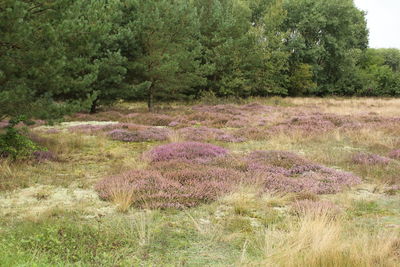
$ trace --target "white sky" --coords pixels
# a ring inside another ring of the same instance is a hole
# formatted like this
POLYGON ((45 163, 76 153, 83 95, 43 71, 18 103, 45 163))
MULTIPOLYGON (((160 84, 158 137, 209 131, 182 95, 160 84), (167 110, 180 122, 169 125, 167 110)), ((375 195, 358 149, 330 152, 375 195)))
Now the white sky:
POLYGON ((400 48, 400 0, 355 0, 356 6, 361 9, 367 12, 367 19, 369 31, 369 36, 370 40, 369 43, 370 47, 377 48, 400 48))

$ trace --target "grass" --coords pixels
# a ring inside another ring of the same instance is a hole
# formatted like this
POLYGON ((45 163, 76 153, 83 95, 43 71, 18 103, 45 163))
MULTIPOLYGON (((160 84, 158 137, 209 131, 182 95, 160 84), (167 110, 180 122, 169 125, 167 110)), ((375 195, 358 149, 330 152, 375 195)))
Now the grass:
MULTIPOLYGON (((293 152, 319 164, 354 173, 362 178, 362 184, 333 195, 318 195, 307 193, 266 192, 257 184, 243 184, 215 201, 184 209, 147 210, 134 208, 135 195, 116 194, 111 202, 101 201, 94 190, 94 185, 103 178, 136 169, 151 169, 151 164, 143 158, 142 154, 161 144, 187 141, 176 130, 190 125, 176 126, 167 141, 147 142, 123 142, 111 140, 102 133, 89 135, 65 130, 55 133, 46 133, 41 128, 32 129, 40 138, 39 142, 57 155, 60 161, 39 163, 32 161, 16 162, 0 159, 0 266, 7 266, 331 266, 398 266, 400 259, 400 195, 395 186, 399 185, 400 161, 394 160, 386 165, 355 164, 350 160, 354 153, 370 153, 387 157, 389 152, 400 148, 400 141, 397 130, 399 126, 395 122, 379 125, 369 124, 363 119, 361 128, 335 128, 323 133, 294 131, 263 135, 263 131, 302 113, 325 112, 343 116, 351 115, 352 120, 362 120, 356 116, 376 117, 380 120, 397 116, 400 105, 399 99, 374 99, 271 98, 245 100, 244 105, 255 101, 273 107, 267 111, 244 112, 246 117, 256 129, 261 131, 245 142, 235 143, 210 140, 210 143, 229 149, 231 156, 214 164, 221 167, 242 169, 241 156, 256 150, 280 150, 293 152), (330 205, 313 205, 298 212, 293 212, 293 205, 303 202, 330 203, 341 210, 334 216, 324 208, 330 205), (267 123, 257 126, 263 118, 267 123)), ((190 107, 177 103, 161 106, 158 112, 174 118, 199 117, 195 125, 219 128, 232 134, 236 134, 237 128, 225 126, 222 120, 213 121, 190 107)), ((122 114, 145 112, 145 103, 122 103, 112 112, 105 111, 88 120, 119 121, 122 114)), ((151 125, 145 120, 155 116, 142 116, 139 121, 151 125)), ((235 104, 227 109, 241 110, 241 105, 235 104)))

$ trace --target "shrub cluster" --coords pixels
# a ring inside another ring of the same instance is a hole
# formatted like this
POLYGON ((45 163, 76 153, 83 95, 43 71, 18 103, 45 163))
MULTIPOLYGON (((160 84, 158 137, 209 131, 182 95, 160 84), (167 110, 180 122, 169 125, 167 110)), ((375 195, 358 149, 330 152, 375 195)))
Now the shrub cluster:
POLYGON ((400 159, 400 149, 396 149, 398 150, 394 150, 390 152, 388 156, 393 159, 400 159))
POLYGON ((351 159, 353 163, 357 164, 366 165, 373 165, 380 164, 384 165, 388 164, 391 160, 390 158, 384 157, 379 155, 367 153, 357 153, 353 155, 351 159))
POLYGON ((360 178, 350 173, 332 169, 312 162, 292 153, 283 151, 257 151, 252 153, 248 157, 248 163, 249 169, 252 173, 264 185, 266 190, 289 192, 309 192, 319 194, 328 194, 340 192, 344 187, 354 185, 360 183, 360 178))
POLYGON ((226 142, 244 142, 246 138, 243 138, 237 137, 228 133, 227 133, 223 130, 215 128, 211 128, 204 126, 200 126, 202 127, 186 127, 178 130, 178 133, 183 136, 186 140, 195 141, 207 141, 214 140, 226 142))
POLYGON ((359 183, 360 179, 352 174, 328 168, 305 159, 293 153, 282 151, 255 151, 245 157, 233 156, 228 156, 226 149, 211 144, 195 142, 184 142, 157 146, 144 155, 150 162, 146 170, 134 170, 122 174, 104 178, 96 187, 101 198, 108 200, 116 200, 120 195, 129 196, 133 204, 139 207, 156 208, 177 208, 190 207, 213 200, 232 190, 240 183, 248 184, 261 183, 266 191, 301 192, 321 194, 337 193, 345 187, 359 183))
POLYGON ((129 122, 131 122, 145 125, 156 126, 168 126, 173 120, 174 122, 174 117, 165 114, 151 113, 132 113, 124 116, 123 120, 129 122))
POLYGON ((167 140, 168 137, 171 133, 170 129, 162 128, 151 127, 151 128, 142 129, 142 130, 133 131, 129 131, 120 129, 116 129, 109 132, 108 135, 112 140, 115 140, 127 142, 133 142, 156 141, 162 141, 167 140))
POLYGON ((190 160, 203 162, 208 161, 214 158, 226 155, 228 152, 227 150, 221 147, 214 145, 206 143, 194 142, 184 142, 180 143, 172 143, 164 145, 159 146, 154 148, 147 153, 146 152, 146 157, 150 159, 151 162, 163 161, 174 160, 172 159, 190 160))
POLYGON ((302 132, 307 134, 314 133, 318 133, 330 131, 336 128, 341 127, 350 122, 348 117, 343 116, 331 114, 315 113, 311 114, 303 113, 299 113, 291 118, 270 128, 271 133, 279 132, 283 132, 294 131, 302 132))
POLYGON ((242 173, 231 169, 212 166, 186 161, 171 160, 167 161, 156 162, 150 165, 150 170, 135 170, 126 172, 122 174, 105 178, 97 184, 96 189, 102 199, 113 201, 121 195, 127 196, 131 196, 132 204, 138 207, 147 208, 177 208, 192 207, 204 203, 215 200, 223 194, 229 192, 239 183, 242 178, 242 173))

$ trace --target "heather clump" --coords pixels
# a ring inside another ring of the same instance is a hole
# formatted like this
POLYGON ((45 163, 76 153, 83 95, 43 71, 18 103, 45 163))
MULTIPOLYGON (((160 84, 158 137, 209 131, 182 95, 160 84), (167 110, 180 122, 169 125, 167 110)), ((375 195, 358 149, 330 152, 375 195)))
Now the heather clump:
POLYGON ((211 128, 203 126, 199 127, 188 127, 177 130, 179 134, 184 137, 185 140, 194 141, 207 141, 214 140, 226 142, 241 142, 245 141, 245 138, 242 138, 236 137, 228 133, 227 133, 223 130, 215 128, 211 128))
POLYGON ((150 127, 152 128, 141 129, 143 130, 131 131, 124 130, 122 129, 118 129, 110 131, 107 135, 113 140, 121 141, 126 142, 134 142, 157 141, 163 141, 167 139, 171 132, 169 129, 164 128, 150 127))
POLYGON ((310 114, 306 113, 300 113, 283 122, 271 127, 269 130, 274 133, 279 132, 289 132, 294 131, 301 132, 307 134, 326 132, 330 131, 336 128, 342 127, 353 122, 347 117, 337 115, 320 113, 314 113, 310 114))
POLYGON ((263 105, 259 103, 253 102, 255 103, 250 103, 242 106, 241 109, 244 111, 246 111, 259 114, 260 113, 269 113, 274 112, 279 110, 279 107, 273 106, 263 105))
POLYGON ((351 157, 351 161, 356 164, 365 165, 375 165, 380 164, 385 165, 387 164, 392 160, 389 158, 378 155, 369 153, 356 153, 351 157))
POLYGON ((192 160, 178 159, 174 159, 166 161, 161 161, 153 162, 149 165, 149 169, 159 171, 160 173, 164 173, 170 171, 178 171, 190 169, 201 169, 205 167, 207 165, 200 163, 202 162, 193 162, 192 160))
POLYGON ((271 136, 271 132, 261 127, 255 127, 251 126, 249 127, 243 127, 237 130, 234 134, 234 136, 239 136, 237 137, 244 138, 250 140, 265 140, 270 138, 271 136))
POLYGON ((6 128, 9 124, 9 122, 7 121, 0 121, 0 129, 6 128))
POLYGON ((125 116, 122 120, 124 121, 131 122, 144 125, 155 126, 168 126, 171 122, 175 120, 175 118, 171 116, 165 114, 153 113, 141 113, 137 114, 131 114, 127 116, 125 116))
POLYGON ((318 132, 318 133, 328 131, 334 129, 335 125, 331 121, 323 120, 321 118, 313 116, 307 116, 303 117, 299 116, 296 116, 287 121, 274 126, 270 128, 270 132, 283 132, 300 131, 308 134, 318 132))
POLYGON ((203 161, 208 161, 214 158, 224 156, 229 152, 226 149, 218 146, 206 143, 194 142, 183 142, 181 143, 172 143, 158 146, 149 151, 145 155, 151 162, 164 161, 176 159, 186 160, 203 161))
POLYGON ((240 116, 235 116, 225 124, 226 127, 237 128, 247 127, 251 125, 251 121, 248 117, 240 116))
POLYGON ((263 183, 266 190, 271 191, 294 192, 306 192, 318 194, 330 194, 339 192, 345 187, 360 183, 360 179, 352 174, 323 166, 312 162, 293 153, 284 151, 254 151, 247 158, 247 162, 250 173, 263 183))
POLYGON ((180 125, 180 122, 176 121, 173 121, 169 123, 168 126, 171 127, 176 127, 180 125))
POLYGON ((208 126, 221 127, 225 126, 230 120, 232 120, 233 115, 215 112, 203 111, 205 112, 196 112, 191 114, 186 117, 190 121, 195 121, 208 126))
POLYGON ((132 205, 143 208, 177 208, 192 207, 204 203, 215 200, 221 195, 230 191, 240 180, 240 173, 229 169, 207 166, 200 168, 193 164, 191 168, 181 168, 177 169, 165 168, 161 168, 162 171, 146 170, 136 170, 105 178, 96 185, 96 189, 102 199, 113 201, 121 199, 130 199, 132 205))
POLYGON ((46 131, 43 131, 47 134, 56 134, 61 133, 61 130, 59 129, 53 128, 49 128, 51 129, 47 129, 46 131))
POLYGON ((237 137, 231 134, 225 133, 227 134, 218 135, 215 139, 215 140, 225 142, 236 143, 245 142, 246 140, 246 138, 242 137, 237 137))
POLYGON ((188 127, 182 128, 178 130, 178 133, 187 140, 192 141, 204 141, 215 140, 216 137, 220 135, 224 135, 225 133, 223 130, 215 128, 211 128, 203 126, 199 127, 188 127))
POLYGON ((400 159, 400 149, 396 149, 398 150, 394 150, 392 151, 388 154, 389 158, 396 159, 400 159))
POLYGON ((280 167, 288 169, 295 167, 303 166, 307 166, 310 162, 302 157, 290 152, 286 151, 254 151, 248 155, 248 160, 251 165, 258 165, 280 167))

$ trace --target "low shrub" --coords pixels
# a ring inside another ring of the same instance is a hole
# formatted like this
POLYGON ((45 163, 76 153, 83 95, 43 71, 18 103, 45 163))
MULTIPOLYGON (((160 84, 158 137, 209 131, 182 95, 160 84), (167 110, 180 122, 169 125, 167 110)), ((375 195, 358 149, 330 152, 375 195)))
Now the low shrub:
POLYGON ((221 129, 213 128, 203 126, 201 127, 188 127, 177 130, 179 131, 177 132, 187 140, 194 141, 207 141, 214 140, 226 142, 244 142, 246 138, 239 138, 227 133, 221 129))
POLYGON ((154 128, 149 128, 141 130, 134 131, 130 131, 119 129, 114 130, 109 132, 108 135, 112 140, 116 140, 126 142, 134 142, 157 141, 162 141, 167 140, 168 136, 170 135, 171 131, 165 128, 158 128, 152 127, 154 128))
POLYGON ((0 129, 6 128, 9 124, 9 122, 7 121, 0 121, 0 129))
POLYGON ((204 141, 215 140, 215 139, 218 135, 222 135, 226 133, 223 130, 215 128, 211 128, 203 126, 201 127, 186 127, 178 130, 178 133, 182 136, 187 140, 194 141, 204 141))
POLYGON ((309 165, 311 162, 296 154, 286 151, 276 151, 270 150, 272 151, 255 151, 249 154, 248 159, 249 164, 254 165, 280 167, 288 169, 295 167, 309 165))
POLYGON ((257 151, 250 154, 247 160, 248 168, 254 177, 264 184, 266 190, 271 191, 296 192, 308 192, 318 194, 330 194, 339 192, 345 187, 360 183, 360 178, 350 173, 336 170, 314 163, 293 153, 282 151, 257 151))
POLYGON ((306 113, 300 113, 281 123, 275 125, 270 128, 271 133, 282 132, 293 132, 291 131, 300 132, 306 134, 317 134, 330 131, 336 128, 343 127, 347 125, 352 125, 355 123, 347 117, 338 115, 322 113, 314 113, 310 114, 306 113))
POLYGON ((228 127, 236 128, 249 127, 251 125, 251 121, 247 118, 242 116, 236 116, 234 117, 228 121, 225 126, 228 127))
POLYGON ((240 138, 244 138, 252 140, 266 140, 270 138, 271 136, 271 132, 266 129, 259 127, 249 126, 251 127, 244 127, 237 130, 234 134, 234 136, 238 136, 240 138))
POLYGON ((189 169, 184 163, 183 168, 175 169, 161 167, 161 171, 147 170, 134 170, 118 175, 105 178, 96 185, 96 189, 102 199, 118 202, 122 199, 125 206, 128 199, 132 205, 143 208, 178 208, 191 207, 217 199, 221 195, 230 191, 239 182, 241 175, 235 171, 223 168, 203 166, 199 169, 197 165, 193 165, 189 169))
POLYGON ((246 142, 246 138, 242 137, 237 137, 233 135, 229 134, 221 134, 223 135, 218 135, 215 139, 218 141, 234 143, 246 142))
POLYGON ((400 149, 396 149, 398 150, 394 150, 390 152, 388 156, 390 157, 388 158, 396 159, 400 159, 400 149))
POLYGON ((380 164, 384 165, 388 164, 391 160, 390 158, 384 157, 379 155, 367 153, 357 153, 352 156, 351 161, 356 164, 369 165, 373 165, 380 164))
POLYGON ((24 134, 21 129, 16 129, 12 123, 11 125, 7 126, 6 130, 4 134, 0 134, 0 157, 11 157, 12 159, 23 158, 29 157, 33 152, 39 149, 39 146, 32 141, 25 132, 24 134))
POLYGON ((205 162, 210 160, 210 159, 226 155, 228 152, 227 150, 221 147, 214 145, 206 143, 194 142, 183 142, 181 143, 172 143, 164 145, 158 146, 149 151, 145 155, 151 162, 166 161, 176 159, 188 160, 201 161, 205 162))

